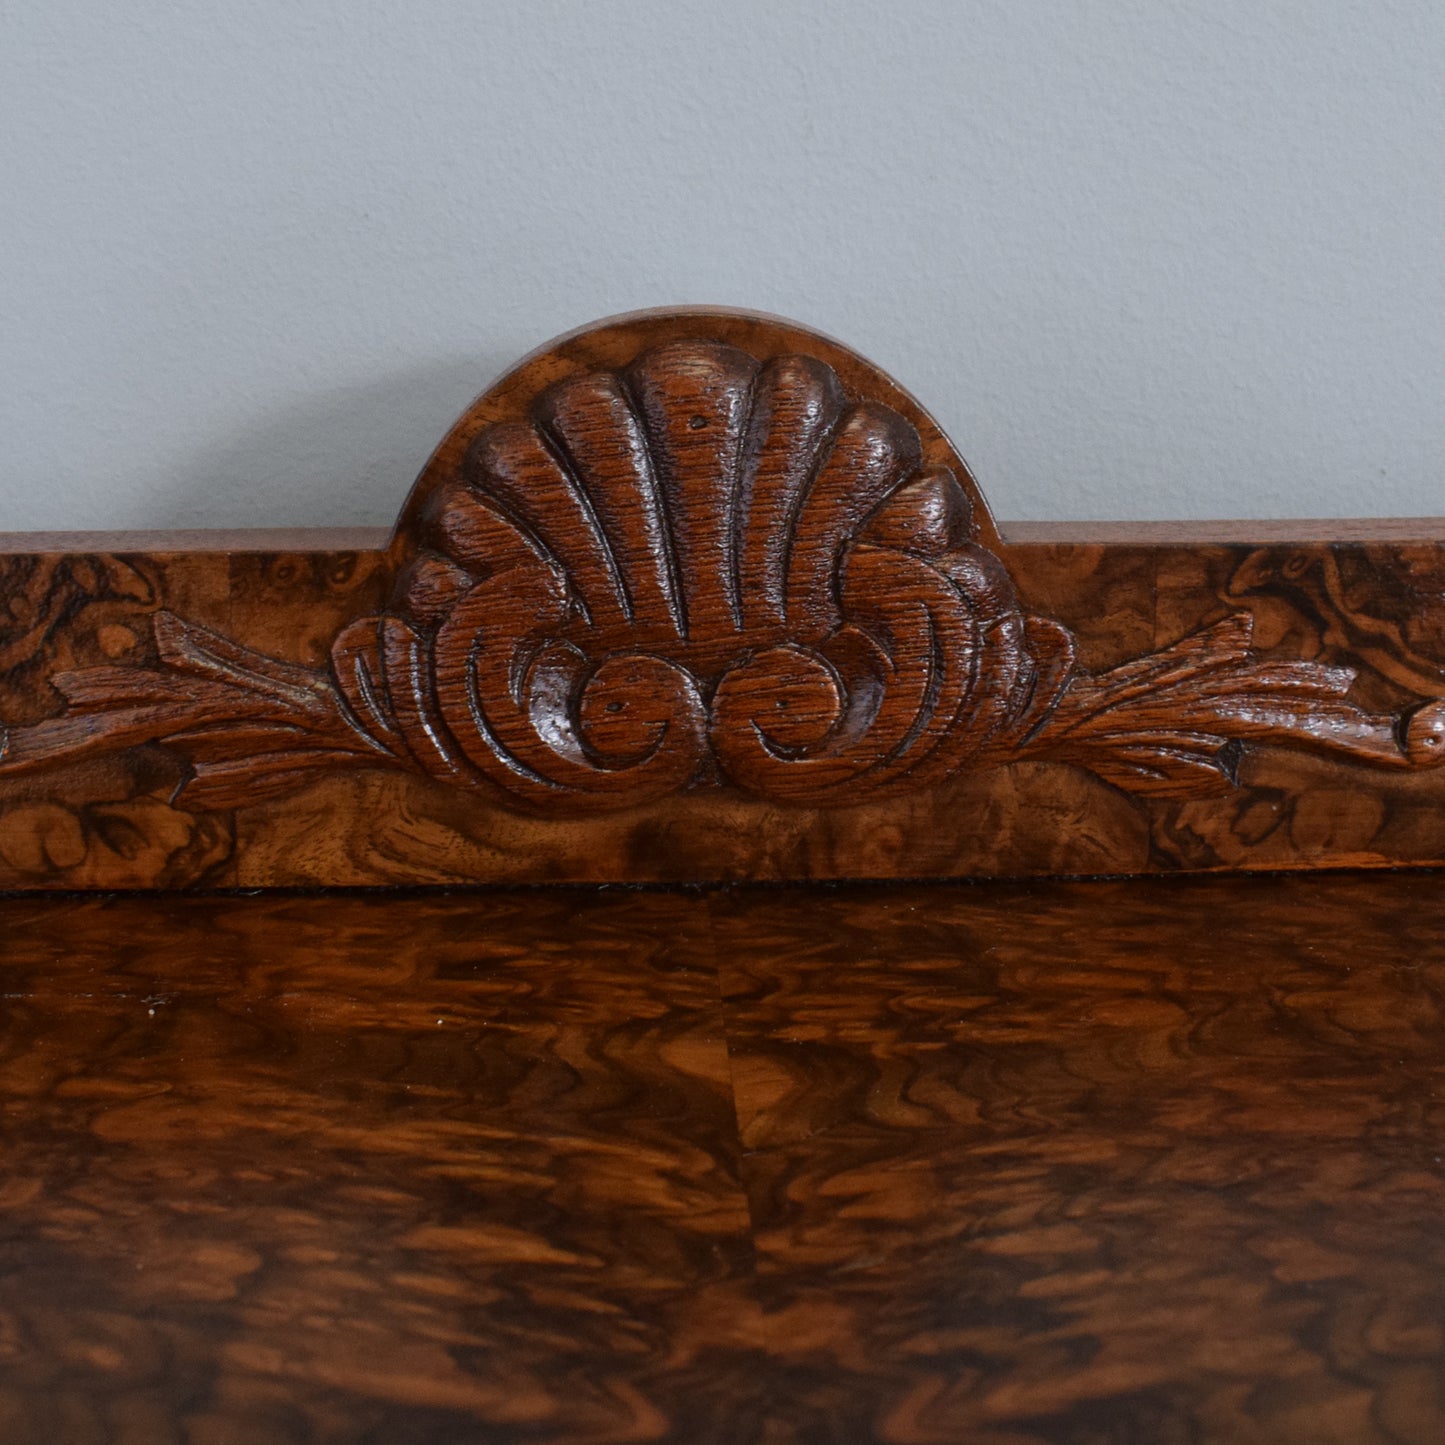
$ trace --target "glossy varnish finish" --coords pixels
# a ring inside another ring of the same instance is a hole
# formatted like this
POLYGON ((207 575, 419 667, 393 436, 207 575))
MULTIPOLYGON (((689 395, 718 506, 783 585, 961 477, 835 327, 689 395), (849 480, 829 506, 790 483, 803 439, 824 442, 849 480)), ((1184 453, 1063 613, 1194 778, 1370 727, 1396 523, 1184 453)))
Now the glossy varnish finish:
POLYGON ((1445 1179, 1440 1084, 1445 1042, 1445 904, 1439 874, 662 893, 581 891, 377 896, 13 899, 0 904, 5 1002, 0 1050, 6 1165, 0 1187, 0 1439, 19 1442, 563 1441, 792 1442, 1433 1442, 1445 1435, 1445 1179))

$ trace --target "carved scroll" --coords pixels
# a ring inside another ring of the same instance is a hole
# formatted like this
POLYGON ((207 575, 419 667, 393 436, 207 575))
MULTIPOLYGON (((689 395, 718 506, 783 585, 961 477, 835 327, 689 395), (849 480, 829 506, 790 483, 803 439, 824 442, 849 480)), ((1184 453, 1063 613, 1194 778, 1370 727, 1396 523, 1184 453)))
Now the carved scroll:
POLYGON ((782 805, 845 806, 935 785, 964 771, 1038 759, 1076 764, 1129 791, 1184 795, 1230 786, 1242 748, 1256 741, 1330 752, 1386 768, 1430 767, 1445 758, 1445 704, 1428 702, 1404 717, 1372 714, 1351 702, 1349 668, 1255 656, 1245 612, 1098 676, 1082 671, 1068 630, 1026 611, 978 516, 967 472, 926 459, 917 429, 889 404, 847 390, 832 367, 803 353, 764 358, 702 338, 651 347, 622 369, 578 369, 539 392, 522 418, 485 426, 399 534, 386 606, 341 628, 324 671, 268 657, 164 610, 154 616, 157 665, 84 667, 51 678, 67 710, 8 734, 0 775, 157 740, 188 759, 187 806, 227 810, 297 788, 330 769, 364 766, 407 770, 532 811, 560 815, 633 806, 682 790, 724 786, 782 805))

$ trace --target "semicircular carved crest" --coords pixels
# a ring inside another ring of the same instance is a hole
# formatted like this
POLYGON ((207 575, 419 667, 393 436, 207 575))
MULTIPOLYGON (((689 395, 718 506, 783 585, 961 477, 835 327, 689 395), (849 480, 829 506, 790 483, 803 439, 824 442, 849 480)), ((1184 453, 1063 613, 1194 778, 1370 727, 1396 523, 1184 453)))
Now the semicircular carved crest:
POLYGON ((694 786, 727 785, 778 804, 846 805, 936 784, 960 771, 1027 758, 1076 763, 1130 790, 1182 793, 1228 784, 1241 745, 1250 740, 1301 742, 1396 768, 1434 762, 1445 725, 1433 704, 1404 719, 1371 717, 1347 701, 1348 669, 1255 658, 1244 613, 1104 675, 1082 673, 1067 629, 1023 610, 966 472, 927 458, 917 428, 889 404, 848 392, 833 366, 805 353, 760 358, 722 341, 698 338, 651 346, 622 368, 581 368, 542 389, 519 416, 485 425, 406 516, 385 607, 343 627, 326 673, 281 662, 160 611, 155 624, 160 666, 87 668, 51 679, 69 703, 63 716, 11 732, 0 771, 17 771, 104 749, 161 739, 192 761, 186 797, 198 806, 229 807, 294 788, 332 766, 397 766, 535 810, 563 813, 630 806, 694 786))
POLYGON ((1024 618, 1002 563, 975 540, 971 499, 950 469, 923 466, 917 430, 891 407, 847 398, 833 369, 813 358, 787 354, 763 363, 731 345, 685 340, 649 350, 623 371, 579 372, 542 393, 527 420, 493 424, 476 437, 457 476, 434 492, 386 613, 354 623, 337 642, 337 675, 352 709, 379 733, 398 739, 425 770, 453 784, 487 781, 530 803, 604 807, 656 797, 703 779, 724 780, 773 800, 816 804, 847 795, 849 802, 940 777, 1029 720, 1036 699, 1056 691, 1072 661, 1062 629, 1024 618))

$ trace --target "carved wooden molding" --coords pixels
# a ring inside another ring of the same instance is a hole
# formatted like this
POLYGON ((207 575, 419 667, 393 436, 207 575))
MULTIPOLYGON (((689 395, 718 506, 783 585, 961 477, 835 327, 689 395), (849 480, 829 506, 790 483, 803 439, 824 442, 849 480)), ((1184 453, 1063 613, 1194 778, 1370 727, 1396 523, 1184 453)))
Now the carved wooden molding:
MULTIPOLYGON (((1256 653, 1247 606, 1099 671, 1082 666, 1073 630, 1021 601, 998 532, 964 463, 919 406, 853 353, 797 328, 737 314, 703 312, 625 319, 576 334, 523 363, 469 409, 421 477, 381 562, 378 602, 336 622, 324 665, 306 665, 215 628, 156 597, 152 646, 137 659, 52 669, 45 678, 64 706, 9 728, 0 759, 0 781, 157 743, 186 763, 176 803, 189 811, 244 809, 357 767, 410 773, 505 809, 560 819, 721 790, 786 808, 857 808, 1019 762, 1068 763, 1130 793, 1185 798, 1230 788, 1248 746, 1273 744, 1403 772, 1445 761, 1445 674, 1412 651, 1401 625, 1355 626, 1360 657, 1415 696, 1391 711, 1364 707, 1355 694, 1356 669, 1340 662, 1256 653)), ((1260 550, 1231 583, 1239 603, 1281 581, 1348 635, 1350 609, 1335 559, 1281 580, 1260 550)), ((142 572, 120 563, 103 586, 147 590, 142 572)))

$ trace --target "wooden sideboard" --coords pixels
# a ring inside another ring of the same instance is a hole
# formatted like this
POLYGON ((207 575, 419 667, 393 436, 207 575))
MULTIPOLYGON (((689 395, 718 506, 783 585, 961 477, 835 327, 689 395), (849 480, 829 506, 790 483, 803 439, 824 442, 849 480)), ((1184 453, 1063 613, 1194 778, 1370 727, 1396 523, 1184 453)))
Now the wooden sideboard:
POLYGON ((443 440, 390 532, 10 536, 0 551, 0 954, 6 1008, 0 1018, 0 1440, 7 1442, 375 1442, 1141 1445, 1431 1445, 1445 1435, 1445 894, 1445 523, 998 524, 951 442, 899 386, 841 345, 776 318, 701 309, 617 318, 560 339, 497 381, 443 440))

